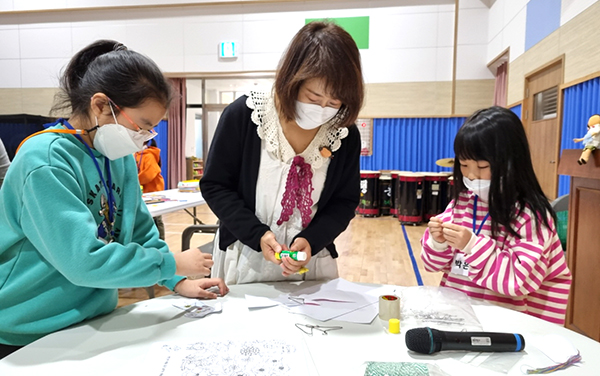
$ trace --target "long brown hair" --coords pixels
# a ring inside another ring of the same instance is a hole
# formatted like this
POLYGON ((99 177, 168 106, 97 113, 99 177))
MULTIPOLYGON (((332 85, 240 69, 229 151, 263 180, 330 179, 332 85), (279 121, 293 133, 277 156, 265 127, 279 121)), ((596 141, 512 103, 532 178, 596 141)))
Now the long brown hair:
POLYGON ((296 102, 301 85, 307 80, 315 78, 325 79, 325 88, 330 95, 342 102, 342 106, 335 119, 335 126, 345 127, 354 123, 362 106, 364 97, 364 86, 359 52, 355 42, 349 34, 339 26, 331 22, 316 21, 307 24, 295 35, 279 63, 274 86, 275 93, 277 97, 277 108, 286 120, 294 120, 296 116, 296 102))

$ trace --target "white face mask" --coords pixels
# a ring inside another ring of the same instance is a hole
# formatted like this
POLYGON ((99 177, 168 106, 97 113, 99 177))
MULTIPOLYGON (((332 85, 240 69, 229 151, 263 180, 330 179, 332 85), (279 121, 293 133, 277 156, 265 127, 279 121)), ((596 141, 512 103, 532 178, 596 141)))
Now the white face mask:
POLYGON ((134 131, 119 124, 113 110, 111 105, 110 107, 115 123, 111 124, 104 124, 97 129, 93 142, 94 146, 98 151, 111 160, 115 160, 144 149, 144 142, 148 141, 148 136, 140 132, 134 131))
POLYGON ((466 187, 480 198, 483 202, 489 202, 489 192, 490 188, 491 180, 484 180, 480 179, 470 180, 467 177, 463 176, 463 182, 466 187))
POLYGON ((315 129, 321 125, 326 123, 334 117, 338 113, 339 109, 328 107, 321 107, 320 105, 305 103, 296 100, 296 121, 299 126, 304 129, 307 130, 315 129))

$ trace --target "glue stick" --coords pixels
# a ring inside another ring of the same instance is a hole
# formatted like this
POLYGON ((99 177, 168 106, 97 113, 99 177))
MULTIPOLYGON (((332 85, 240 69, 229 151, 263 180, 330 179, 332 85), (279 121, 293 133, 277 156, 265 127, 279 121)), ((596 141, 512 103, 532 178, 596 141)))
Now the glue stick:
POLYGON ((289 257, 296 261, 304 261, 308 258, 305 252, 283 250, 279 253, 275 253, 275 259, 280 260, 285 257, 289 257))

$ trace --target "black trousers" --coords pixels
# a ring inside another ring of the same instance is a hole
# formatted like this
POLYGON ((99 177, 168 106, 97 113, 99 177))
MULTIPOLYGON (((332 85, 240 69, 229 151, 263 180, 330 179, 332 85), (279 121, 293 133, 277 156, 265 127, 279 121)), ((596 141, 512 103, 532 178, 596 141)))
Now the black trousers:
POLYGON ((24 346, 14 346, 10 345, 0 344, 0 359, 1 359, 7 356, 23 347, 24 346))

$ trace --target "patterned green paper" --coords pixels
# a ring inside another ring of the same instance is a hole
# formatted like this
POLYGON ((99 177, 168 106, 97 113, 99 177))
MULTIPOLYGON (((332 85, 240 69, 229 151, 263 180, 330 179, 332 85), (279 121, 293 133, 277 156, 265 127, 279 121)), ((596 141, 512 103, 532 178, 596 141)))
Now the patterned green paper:
POLYGON ((364 376, 429 376, 429 372, 427 363, 399 362, 367 362, 367 367, 364 376))

